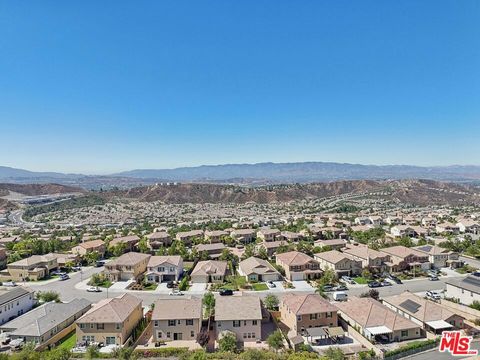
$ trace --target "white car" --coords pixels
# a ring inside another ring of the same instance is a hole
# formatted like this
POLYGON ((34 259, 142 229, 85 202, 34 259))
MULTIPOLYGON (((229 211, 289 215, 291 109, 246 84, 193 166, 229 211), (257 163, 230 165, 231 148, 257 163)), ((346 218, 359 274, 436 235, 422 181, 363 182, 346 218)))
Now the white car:
POLYGON ((169 295, 172 296, 180 296, 184 295, 181 291, 177 290, 173 290, 169 292, 169 295))
POLYGON ((439 293, 432 291, 427 291, 426 293, 426 297, 431 299, 435 301, 441 300, 441 295, 439 293))
POLYGON ((15 287, 18 285, 15 282, 11 281, 9 282, 5 282, 4 281, 3 286, 8 287, 15 287))
POLYGON ((97 286, 92 286, 88 288, 87 287, 87 292, 101 292, 102 290, 97 286))

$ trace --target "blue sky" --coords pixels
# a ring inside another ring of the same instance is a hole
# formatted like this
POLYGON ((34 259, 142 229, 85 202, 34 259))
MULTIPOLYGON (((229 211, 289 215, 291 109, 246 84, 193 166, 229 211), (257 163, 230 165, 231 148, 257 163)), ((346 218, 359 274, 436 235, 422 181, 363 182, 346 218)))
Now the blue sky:
POLYGON ((205 164, 310 161, 329 161, 371 164, 413 164, 424 165, 479 164, 480 140, 480 1, 470 1, 312 1, 249 0, 235 1, 32 1, 0 1, 0 164, 28 169, 92 173, 106 173, 136 168, 166 168, 205 164))

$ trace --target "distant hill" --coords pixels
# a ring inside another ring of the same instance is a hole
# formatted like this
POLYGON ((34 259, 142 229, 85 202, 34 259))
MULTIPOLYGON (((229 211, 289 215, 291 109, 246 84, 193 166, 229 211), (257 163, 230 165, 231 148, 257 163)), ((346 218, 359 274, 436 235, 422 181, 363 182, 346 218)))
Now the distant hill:
POLYGON ((176 168, 177 169, 156 169, 135 170, 113 174, 117 176, 147 179, 162 179, 168 181, 217 181, 232 179, 243 179, 243 182, 263 181, 265 183, 291 183, 296 182, 303 183, 321 181, 368 179, 395 179, 418 178, 438 180, 452 180, 457 181, 480 180, 480 166, 457 166, 435 167, 424 167, 404 165, 387 165, 383 166, 322 162, 303 162, 299 163, 269 163, 247 164, 234 164, 176 168))
POLYGON ((426 167, 403 165, 387 165, 383 166, 322 162, 303 162, 299 163, 268 163, 246 164, 208 165, 193 167, 185 167, 173 169, 145 169, 133 170, 105 176, 90 176, 79 174, 65 174, 57 172, 34 172, 26 170, 0 166, 0 182, 19 183, 27 184, 34 183, 56 183, 74 186, 78 186, 88 189, 128 188, 164 182, 181 182, 231 184, 246 184, 251 185, 305 183, 346 180, 426 179, 447 181, 466 182, 480 182, 480 166, 460 166, 426 167))

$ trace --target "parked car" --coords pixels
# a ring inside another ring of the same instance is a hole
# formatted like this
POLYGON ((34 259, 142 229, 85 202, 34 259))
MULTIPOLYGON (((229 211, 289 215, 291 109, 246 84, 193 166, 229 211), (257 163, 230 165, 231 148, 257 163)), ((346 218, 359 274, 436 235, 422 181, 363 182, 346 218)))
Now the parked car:
POLYGON ((70 269, 73 271, 81 271, 82 267, 81 269, 81 266, 75 266, 70 269))
POLYGON ((386 281, 381 282, 381 285, 382 287, 387 286, 392 286, 392 284, 388 281, 384 280, 386 281))
POLYGON ((13 281, 9 281, 11 282, 3 282, 3 286, 8 287, 15 287, 18 285, 13 281))
POLYGON ((105 265, 105 261, 101 260, 97 260, 95 266, 97 267, 101 267, 105 265))
POLYGON ((325 284, 327 285, 323 285, 322 290, 323 288, 323 291, 327 292, 332 291, 334 290, 334 286, 330 284, 325 284))
POLYGON ((441 295, 436 292, 432 291, 427 291, 426 293, 426 297, 431 299, 437 301, 441 299, 441 295))
POLYGON ((89 286, 91 287, 87 288, 87 292, 101 292, 102 290, 97 286, 89 286))
POLYGON ((387 278, 393 281, 398 284, 402 284, 402 281, 396 276, 392 274, 387 274, 387 278))
POLYGON ((339 291, 344 291, 348 290, 347 286, 342 284, 339 285, 334 288, 334 290, 339 291))
POLYGON ((183 292, 180 291, 176 289, 175 289, 169 292, 170 297, 171 296, 180 296, 184 295, 183 292))
POLYGON ((382 286, 380 282, 376 281, 372 281, 368 283, 368 287, 373 288, 381 287, 382 286))
POLYGON ((430 275, 429 278, 430 281, 437 281, 439 280, 438 276, 432 275, 430 275))
POLYGON ((62 281, 70 279, 69 275, 65 273, 62 273, 61 275, 60 273, 59 280, 62 281))
POLYGON ((175 285, 173 281, 168 281, 166 286, 168 287, 166 288, 174 288, 175 285))
POLYGON ((233 295, 233 290, 229 289, 220 289, 219 292, 220 295, 223 296, 229 296, 233 295))
POLYGON ((333 293, 333 299, 336 301, 346 301, 348 299, 348 295, 344 292, 342 291, 338 291, 333 293))
POLYGON ((341 280, 348 284, 355 284, 355 281, 349 276, 342 276, 341 280))
POLYGON ((267 281, 267 283, 266 283, 269 288, 276 288, 276 286, 274 282, 272 281, 267 281))

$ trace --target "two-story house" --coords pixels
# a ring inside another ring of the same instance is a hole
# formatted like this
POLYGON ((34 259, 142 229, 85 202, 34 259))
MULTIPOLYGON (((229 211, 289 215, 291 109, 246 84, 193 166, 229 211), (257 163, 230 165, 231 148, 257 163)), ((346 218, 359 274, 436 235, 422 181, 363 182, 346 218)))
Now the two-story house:
POLYGON ((260 298, 253 296, 235 296, 233 297, 220 297, 216 298, 214 319, 217 338, 221 338, 223 333, 227 331, 232 332, 236 335, 238 342, 254 342, 261 339, 262 319, 262 308, 260 298))
POLYGON ((383 252, 372 249, 365 245, 359 244, 347 244, 346 248, 341 251, 344 253, 353 256, 353 258, 362 262, 362 268, 368 268, 374 271, 379 272, 386 270, 386 263, 390 261, 390 255, 383 252))
POLYGON ((261 239, 262 241, 267 242, 275 241, 281 234, 281 232, 277 229, 265 228, 257 231, 257 238, 261 239))
POLYGON ((76 332, 77 342, 84 342, 88 343, 93 342, 102 343, 106 345, 115 345, 122 346, 130 336, 133 330, 143 317, 142 300, 130 294, 126 293, 117 297, 104 299, 93 305, 91 309, 76 321, 76 332))
POLYGON ((383 248, 381 251, 389 255, 390 255, 391 261, 387 262, 387 266, 391 272, 396 272, 405 270, 409 269, 420 270, 427 270, 431 268, 428 255, 420 251, 410 248, 403 246, 394 246, 392 247, 383 248))
POLYGON ((234 229, 230 234, 230 236, 240 243, 245 244, 246 244, 250 243, 254 241, 256 236, 256 231, 252 229, 234 229))
POLYGON ((449 250, 435 245, 422 245, 420 246, 414 247, 414 249, 428 255, 429 261, 434 268, 440 268, 449 266, 453 268, 459 267, 463 265, 463 261, 459 260, 459 254, 455 252, 449 250))
POLYGON ((51 254, 47 254, 45 255, 33 255, 27 258, 11 263, 7 265, 7 269, 10 276, 10 279, 14 281, 37 280, 43 279, 49 275, 51 271, 57 269, 58 265, 56 257, 51 254))
POLYGON ((279 308, 281 315, 281 320, 290 330, 300 334, 304 334, 306 329, 314 327, 336 327, 338 324, 337 307, 317 294, 295 294, 287 293, 282 299, 280 303, 279 308))
POLYGON ((87 241, 79 244, 71 249, 72 253, 80 256, 84 256, 88 253, 93 252, 97 252, 100 256, 102 258, 104 257, 106 249, 105 242, 101 240, 90 240, 92 241, 87 241))
POLYGON ((183 261, 182 257, 177 255, 178 256, 152 256, 149 260, 147 266, 146 281, 153 283, 158 283, 172 281, 178 281, 183 273, 183 261))
POLYGON ((140 253, 134 252, 130 252, 122 255, 116 259, 105 264, 105 268, 104 273, 107 278, 111 281, 121 281, 136 280, 140 278, 145 272, 151 255, 147 254, 140 253))
POLYGON ((199 261, 193 270, 190 275, 192 283, 220 283, 224 282, 227 272, 228 265, 226 261, 220 261, 208 260, 206 261, 199 261))
POLYGON ((180 299, 160 299, 156 301, 152 315, 153 331, 153 338, 155 342, 162 342, 178 340, 195 340, 201 329, 202 323, 202 300, 198 298, 184 298, 180 299))
POLYGON ((324 273, 320 268, 318 261, 303 253, 296 251, 290 251, 292 252, 281 253, 276 256, 276 264, 280 266, 284 269, 286 279, 292 281, 299 280, 314 279, 319 277, 324 273))
POLYGON ((315 254, 314 253, 314 258, 319 262, 320 268, 324 271, 328 269, 334 270, 338 278, 345 275, 349 276, 353 276, 361 274, 362 270, 362 262, 356 259, 352 256, 348 254, 340 252, 336 250, 333 250, 315 254))
POLYGON ((137 235, 132 235, 128 236, 120 237, 112 239, 109 243, 110 248, 114 247, 118 245, 124 246, 124 252, 134 251, 134 250, 140 239, 137 235))
POLYGON ((33 291, 27 288, 21 287, 17 287, 10 290, 2 291, 0 293, 0 326, 11 320, 27 312, 33 308, 36 303, 33 291))
POLYGON ((226 231, 220 230, 215 230, 211 231, 207 230, 204 235, 206 241, 212 244, 215 243, 220 243, 224 237, 229 235, 230 234, 226 231))

